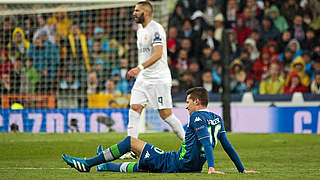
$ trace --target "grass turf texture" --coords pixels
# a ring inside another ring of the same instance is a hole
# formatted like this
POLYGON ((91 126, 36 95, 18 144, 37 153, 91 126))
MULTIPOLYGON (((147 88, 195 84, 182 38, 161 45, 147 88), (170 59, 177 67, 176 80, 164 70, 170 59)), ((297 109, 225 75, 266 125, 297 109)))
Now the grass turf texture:
MULTIPOLYGON (((320 179, 320 139, 319 135, 268 134, 244 134, 228 133, 228 137, 231 142, 237 151, 246 169, 260 171, 260 174, 239 174, 232 162, 222 148, 220 144, 214 150, 216 170, 225 171, 226 175, 207 175, 207 165, 206 163, 201 174, 197 173, 176 173, 170 174, 148 173, 124 173, 96 172, 96 168, 92 168, 90 173, 81 173, 68 167, 61 158, 61 154, 64 153, 78 157, 91 157, 95 155, 97 145, 102 144, 104 147, 112 145, 122 140, 127 135, 123 133, 106 133, 96 134, 90 133, 56 134, 6 133, 0 133, 0 179, 122 179, 210 179, 297 179, 320 179)), ((179 141, 175 135, 171 133, 152 133, 150 134, 141 134, 140 139, 144 140, 166 151, 177 150, 181 147, 179 141)), ((114 162, 122 162, 118 160, 114 162)))

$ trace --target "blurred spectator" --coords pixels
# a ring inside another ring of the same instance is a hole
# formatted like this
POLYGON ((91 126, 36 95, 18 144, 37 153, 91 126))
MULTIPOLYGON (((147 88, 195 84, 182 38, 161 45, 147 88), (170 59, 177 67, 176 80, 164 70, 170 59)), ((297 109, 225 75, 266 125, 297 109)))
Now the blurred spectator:
MULTIPOLYGON (((127 72, 129 71, 129 63, 127 58, 121 58, 119 64, 119 70, 121 79, 126 79, 127 72)), ((115 68, 114 70, 116 70, 115 68)))
POLYGON ((192 24, 191 23, 190 19, 188 19, 184 20, 184 22, 182 28, 181 28, 179 33, 178 36, 179 39, 183 39, 185 38, 192 39, 194 35, 193 32, 192 24))
POLYGON ((213 70, 212 72, 213 82, 215 82, 220 88, 222 84, 222 65, 220 65, 222 64, 218 65, 217 69, 213 70))
POLYGON ((26 74, 23 70, 22 72, 23 65, 22 61, 19 59, 18 59, 13 63, 14 67, 12 71, 10 72, 11 86, 14 90, 12 91, 16 94, 24 94, 31 93, 29 92, 31 88, 30 88, 28 79, 26 74))
POLYGON ((268 14, 272 20, 275 26, 280 32, 281 33, 289 28, 289 26, 286 20, 282 15, 281 17, 278 7, 276 5, 272 5, 269 10, 268 13, 268 14))
POLYGON ((97 27, 95 27, 94 32, 94 36, 88 40, 88 44, 89 50, 90 52, 94 51, 94 43, 97 41, 101 42, 100 43, 100 48, 103 52, 107 53, 111 53, 112 50, 109 45, 110 41, 109 40, 104 34, 105 33, 103 28, 97 27))
POLYGON ((219 5, 218 7, 215 1, 217 0, 206 0, 206 6, 204 10, 204 17, 207 23, 212 26, 213 24, 214 17, 221 12, 219 5))
POLYGON ((2 74, 5 74, 10 72, 13 68, 13 63, 12 65, 11 61, 9 61, 7 52, 4 48, 0 50, 0 79, 2 78, 2 74))
POLYGON ((182 3, 177 3, 174 11, 170 16, 169 19, 169 23, 168 25, 169 27, 174 26, 178 28, 178 29, 182 29, 183 24, 185 19, 187 19, 189 15, 182 3))
POLYGON ((274 25, 272 19, 268 16, 264 16, 262 20, 261 24, 258 28, 258 30, 261 40, 263 40, 264 43, 268 42, 270 40, 277 40, 280 36, 280 32, 274 25))
POLYGON ((246 74, 244 70, 243 71, 243 66, 242 62, 238 59, 235 59, 231 64, 230 82, 230 86, 231 92, 236 93, 242 93, 246 91, 246 86, 245 82, 246 78, 246 74))
POLYGON ((178 54, 179 56, 179 51, 182 49, 186 50, 188 57, 191 58, 195 55, 194 54, 193 52, 191 39, 187 38, 183 38, 185 39, 182 39, 179 45, 179 49, 178 54))
POLYGON ((75 22, 71 25, 70 30, 70 34, 68 35, 67 48, 67 59, 68 69, 72 70, 72 72, 76 79, 77 79, 81 82, 85 82, 86 78, 86 74, 88 74, 84 72, 90 72, 91 69, 88 49, 86 37, 81 31, 77 23, 75 22))
POLYGON ((178 68, 172 65, 172 60, 170 56, 168 56, 167 59, 169 68, 171 73, 172 79, 173 80, 178 80, 180 75, 179 76, 179 72, 178 68))
POLYGON ((259 88, 257 84, 259 84, 255 82, 255 78, 253 74, 254 73, 247 73, 245 82, 246 88, 245 87, 245 92, 251 92, 253 94, 258 94, 259 88))
POLYGON ((236 34, 237 36, 238 43, 241 48, 243 47, 244 42, 250 34, 251 32, 250 28, 247 27, 245 23, 244 17, 242 16, 238 16, 238 17, 234 26, 232 26, 232 28, 236 34))
POLYGON ((248 51, 245 49, 243 49, 240 53, 240 54, 239 58, 243 65, 244 71, 247 73, 252 71, 253 63, 250 59, 250 57, 248 51))
POLYGON ((207 46, 212 50, 217 50, 219 47, 219 43, 214 37, 214 32, 213 27, 209 26, 211 27, 208 27, 202 37, 203 42, 202 43, 202 48, 205 48, 207 46))
POLYGON ((225 22, 225 26, 226 28, 230 28, 235 25, 237 17, 237 13, 238 15, 240 8, 239 10, 238 1, 236 0, 228 0, 224 11, 225 17, 226 17, 225 22))
POLYGON ((205 68, 208 69, 213 70, 217 69, 218 65, 223 63, 222 62, 222 61, 220 52, 217 50, 216 50, 212 52, 211 56, 210 61, 209 61, 205 64, 205 68))
MULTIPOLYGON (((307 87, 310 83, 310 79, 308 75, 305 72, 305 63, 302 57, 297 57, 290 65, 290 73, 288 74, 291 74, 291 72, 295 72, 299 77, 300 83, 307 87)), ((288 85, 291 77, 289 76, 287 76, 285 85, 288 85)))
POLYGON ((191 72, 195 82, 195 86, 200 86, 201 82, 201 74, 200 67, 198 61, 194 60, 193 59, 190 63, 189 68, 190 72, 191 72))
POLYGON ((53 13, 52 17, 47 20, 47 23, 49 27, 51 27, 53 26, 56 31, 56 41, 61 45, 65 44, 61 41, 66 41, 68 35, 69 35, 71 24, 72 26, 72 22, 69 18, 68 20, 67 13, 65 12, 57 12, 53 13))
POLYGON ((191 88, 194 87, 195 87, 195 83, 191 72, 188 70, 187 70, 183 72, 182 77, 179 82, 179 92, 182 93, 186 91, 186 90, 191 88))
POLYGON ((177 46, 178 43, 177 42, 178 31, 176 27, 172 26, 173 27, 169 27, 167 41, 167 48, 170 53, 174 55, 176 54, 177 46))
POLYGON ((113 75, 112 76, 112 80, 114 81, 116 90, 118 91, 122 94, 129 94, 131 91, 131 87, 130 89, 129 84, 126 80, 126 79, 121 78, 120 73, 119 71, 115 71, 113 75))
POLYGON ((16 59, 24 60, 26 56, 26 54, 30 45, 30 43, 25 37, 22 28, 18 27, 16 28, 15 28, 12 34, 12 41, 8 43, 8 51, 9 49, 8 57, 12 62, 13 64, 16 59))
POLYGON ((279 65, 275 63, 272 63, 270 66, 268 76, 260 82, 259 89, 259 93, 262 94, 283 94, 284 90, 284 78, 281 76, 280 71, 279 65))
POLYGON ((289 23, 290 27, 293 20, 294 16, 300 12, 301 12, 301 10, 299 6, 296 1, 297 0, 286 0, 282 5, 280 10, 280 14, 284 16, 289 23))
POLYGON ((107 77, 106 72, 104 69, 104 63, 101 59, 97 59, 99 60, 96 60, 94 65, 93 68, 93 69, 96 73, 99 83, 99 87, 103 87, 105 83, 105 77, 107 77))
POLYGON ((66 77, 61 80, 59 84, 59 90, 61 94, 64 94, 73 95, 77 94, 77 90, 79 90, 80 86, 80 85, 79 81, 75 79, 73 74, 71 73, 66 73, 66 77))
POLYGON ((293 53, 293 59, 297 58, 297 57, 301 56, 303 51, 302 51, 299 41, 295 40, 297 39, 293 39, 288 43, 287 48, 289 48, 293 53))
POLYGON ((214 21, 214 29, 215 27, 214 35, 213 37, 219 42, 223 41, 222 40, 222 36, 224 28, 224 23, 223 25, 224 19, 224 18, 222 14, 220 12, 219 14, 215 16, 214 21))
POLYGON ((310 29, 306 30, 306 38, 302 41, 301 45, 303 50, 312 50, 318 43, 319 45, 320 40, 316 37, 315 32, 313 29, 309 28, 310 29))
POLYGON ((278 45, 276 41, 275 40, 271 40, 267 43, 267 47, 268 47, 271 54, 271 59, 278 59, 279 57, 278 45))
POLYGON ((3 48, 7 46, 11 40, 12 36, 12 33, 14 28, 15 22, 15 18, 12 16, 11 16, 8 15, 3 17, 2 26, 0 29, 2 37, 0 38, 2 38, 0 44, 1 42, 1 48, 3 48))
POLYGON ((200 67, 201 70, 205 69, 206 67, 207 62, 209 62, 211 57, 212 51, 208 45, 204 45, 204 47, 202 49, 202 53, 199 59, 200 67))
POLYGON ((303 22, 303 19, 301 15, 297 14, 297 16, 296 14, 293 21, 293 25, 291 26, 290 26, 289 30, 290 30, 293 36, 293 38, 294 38, 300 42, 301 42, 305 39, 306 33, 307 28, 308 30, 308 25, 303 22))
POLYGON ((259 7, 256 1, 257 0, 246 0, 246 7, 248 7, 251 11, 254 17, 257 17, 255 18, 260 19, 263 14, 263 10, 259 7))
POLYGON ((288 44, 292 38, 291 32, 289 30, 285 30, 282 34, 279 43, 278 41, 279 48, 279 52, 283 52, 286 48, 288 44))
POLYGON ((23 18, 23 23, 21 24, 23 24, 22 28, 23 26, 23 30, 26 40, 28 40, 30 42, 32 41, 35 30, 34 21, 33 22, 35 15, 28 15, 23 18))
POLYGON ((271 54, 269 50, 270 49, 266 47, 261 50, 259 59, 256 60, 253 65, 253 70, 255 74, 256 80, 259 81, 263 78, 265 78, 262 76, 265 76, 268 71, 269 66, 271 63, 271 54))
POLYGON ((288 74, 289 80, 289 81, 287 85, 285 86, 284 93, 287 94, 292 94, 296 92, 301 92, 303 93, 307 91, 307 87, 301 83, 301 81, 300 77, 297 73, 293 71, 294 72, 290 72, 289 76, 288 74))
POLYGON ((44 40, 40 35, 30 46, 28 53, 28 58, 32 59, 33 60, 34 68, 39 72, 45 70, 48 75, 47 77, 46 77, 48 81, 53 82, 54 79, 56 74, 57 63, 59 62, 59 48, 55 45, 51 44, 48 40, 44 40))
POLYGON ((249 38, 255 41, 256 45, 256 47, 259 51, 264 47, 266 42, 264 42, 264 40, 260 38, 260 35, 258 30, 257 29, 253 29, 251 32, 250 36, 247 38, 249 38))
POLYGON ((93 63, 94 64, 95 64, 99 61, 100 63, 101 61, 103 65, 104 64, 105 69, 103 70, 106 70, 106 74, 109 75, 111 73, 112 69, 116 68, 115 66, 115 62, 113 62, 113 60, 110 55, 102 51, 101 46, 101 42, 98 40, 94 40, 93 45, 93 50, 91 54, 91 59, 93 63))
POLYGON ((14 94, 14 89, 11 85, 10 75, 7 73, 3 73, 2 75, 0 89, 1 94, 14 94))
POLYGON ((188 69, 190 64, 190 60, 189 60, 187 51, 185 49, 181 49, 180 51, 179 49, 179 53, 177 59, 172 62, 172 65, 176 67, 179 71, 179 73, 182 73, 188 69))
POLYGON ((87 94, 97 94, 101 91, 102 87, 100 86, 99 85, 99 80, 95 71, 91 71, 93 72, 90 72, 88 76, 87 87, 87 94))
POLYGON ((219 88, 217 84, 213 81, 212 74, 213 73, 209 70, 204 70, 201 77, 201 86, 205 88, 209 93, 216 93, 218 92, 218 88, 219 88))
POLYGON ((310 71, 311 76, 310 76, 312 81, 313 79, 314 81, 316 73, 320 71, 320 55, 314 54, 312 58, 313 59, 312 63, 311 72, 310 71))
MULTIPOLYGON (((131 20, 128 21, 128 20, 130 16, 127 16, 130 14, 129 9, 128 7, 123 7, 121 8, 116 8, 116 13, 115 15, 111 17, 109 27, 109 29, 113 29, 107 34, 110 34, 111 39, 117 40, 116 41, 120 44, 125 44, 126 40, 127 42, 127 37, 131 36, 133 31, 132 30, 132 25, 133 21, 131 20), (117 30, 115 31, 111 31, 115 29, 117 30), (127 23, 122 23, 122 22, 126 22, 127 23)), ((105 24, 105 21, 101 21, 101 25, 105 24)), ((104 27, 103 26, 99 26, 102 27, 104 27)))
POLYGON ((40 76, 39 74, 40 79, 36 86, 36 93, 39 94, 52 94, 54 89, 53 86, 52 78, 51 78, 47 69, 41 69, 40 72, 40 76))
POLYGON ((253 63, 259 56, 259 52, 256 46, 256 44, 255 40, 251 39, 252 38, 247 38, 244 43, 245 47, 249 54, 250 59, 253 63))
POLYGON ((320 94, 320 71, 318 71, 315 76, 315 78, 310 85, 310 92, 313 94, 320 94))
POLYGON ((240 48, 238 42, 237 34, 232 30, 230 29, 231 30, 226 30, 227 36, 229 40, 229 54, 230 52, 229 57, 231 59, 233 59, 239 56, 240 52, 240 48))
POLYGON ((279 60, 284 67, 285 72, 289 72, 290 70, 290 65, 291 63, 294 59, 294 53, 288 48, 286 48, 281 54, 280 52, 279 59, 279 60))
POLYGON ((104 89, 103 94, 108 94, 117 95, 121 95, 121 93, 118 89, 117 91, 114 80, 110 79, 108 79, 105 84, 105 91, 104 89))
POLYGON ((33 63, 31 59, 27 59, 25 65, 26 66, 22 68, 22 70, 25 74, 26 73, 29 83, 30 88, 29 91, 30 93, 34 94, 36 89, 36 86, 40 79, 38 71, 34 68, 33 63))
POLYGON ((55 25, 52 24, 51 26, 48 25, 46 21, 46 16, 40 15, 41 14, 37 15, 37 27, 38 27, 35 32, 33 36, 33 41, 34 41, 42 34, 46 34, 47 36, 47 40, 53 44, 56 44, 55 33, 55 25))
POLYGON ((312 75, 312 64, 313 64, 312 60, 312 56, 311 52, 307 51, 303 51, 302 56, 301 56, 305 63, 305 71, 308 75, 310 78, 312 75))
POLYGON ((259 22, 255 16, 253 14, 249 7, 245 7, 243 10, 243 14, 246 26, 250 28, 252 30, 257 28, 259 24, 259 22))

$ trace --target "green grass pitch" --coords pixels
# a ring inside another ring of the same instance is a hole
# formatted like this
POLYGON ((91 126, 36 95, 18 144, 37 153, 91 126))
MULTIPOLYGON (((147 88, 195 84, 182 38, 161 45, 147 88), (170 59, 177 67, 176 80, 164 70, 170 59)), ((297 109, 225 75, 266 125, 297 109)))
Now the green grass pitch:
MULTIPOLYGON (((177 173, 169 174, 147 173, 122 173, 96 172, 96 168, 92 168, 90 173, 80 173, 66 165, 60 155, 64 153, 78 157, 91 157, 95 155, 97 145, 101 144, 105 146, 113 145, 123 139, 127 135, 124 133, 102 133, 98 134, 90 133, 58 134, 5 133, 0 133, 0 179, 194 179, 275 179, 304 179, 320 179, 320 139, 319 135, 268 134, 248 134, 228 133, 228 137, 231 142, 237 151, 245 167, 250 170, 258 170, 261 174, 241 174, 237 172, 235 167, 222 148, 220 144, 214 150, 216 170, 225 171, 226 175, 207 175, 207 165, 205 165, 201 174, 197 173, 177 173)), ((178 139, 173 133, 149 133, 140 135, 140 139, 148 142, 166 151, 180 149, 180 144, 178 139)))

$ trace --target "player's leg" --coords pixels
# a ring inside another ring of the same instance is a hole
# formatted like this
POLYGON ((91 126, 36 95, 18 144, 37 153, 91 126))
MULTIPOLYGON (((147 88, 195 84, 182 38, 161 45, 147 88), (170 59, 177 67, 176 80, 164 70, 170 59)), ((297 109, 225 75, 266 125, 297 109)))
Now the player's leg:
POLYGON ((116 163, 106 162, 108 163, 104 163, 97 166, 97 171, 101 171, 118 172, 138 172, 140 171, 138 167, 138 162, 132 162, 116 163))
POLYGON ((128 136, 135 137, 133 138, 138 138, 139 132, 140 118, 142 111, 144 107, 143 105, 139 104, 131 104, 130 107, 129 114, 128 131, 128 136))
MULTIPOLYGON (((136 162, 115 163, 114 163, 109 162, 105 163, 104 163, 97 166, 97 171, 103 171, 120 172, 137 172, 141 171, 138 167, 138 163, 136 162)), ((146 144, 142 141, 134 138, 131 138, 131 143, 132 151, 139 155, 140 156, 145 145, 146 144)), ((98 146, 97 150, 97 154, 99 154, 103 153, 103 149, 102 146, 98 146)))
POLYGON ((67 164, 81 172, 89 172, 91 167, 117 159, 124 154, 130 151, 133 151, 139 157, 146 143, 145 142, 129 136, 126 137, 126 138, 119 143, 111 146, 98 155, 92 158, 85 160, 86 159, 76 158, 72 157, 65 154, 62 155, 62 157, 67 164))
POLYGON ((172 108, 171 86, 171 84, 167 84, 163 83, 165 84, 153 84, 148 86, 147 96, 150 103, 154 108, 158 109, 160 117, 167 123, 169 124, 172 129, 178 137, 180 139, 181 139, 183 142, 185 133, 181 123, 174 115, 171 110, 172 108))
POLYGON ((133 138, 138 138, 139 132, 140 119, 141 113, 144 107, 144 106, 147 102, 147 97, 143 87, 143 82, 139 81, 136 81, 133 88, 131 92, 130 105, 129 115, 128 130, 128 136, 135 137, 133 138))
POLYGON ((173 114, 171 109, 159 109, 159 114, 162 119, 167 123, 169 124, 173 131, 178 137, 180 139, 183 141, 184 141, 185 136, 185 132, 181 123, 179 119, 178 120, 174 114, 173 114))

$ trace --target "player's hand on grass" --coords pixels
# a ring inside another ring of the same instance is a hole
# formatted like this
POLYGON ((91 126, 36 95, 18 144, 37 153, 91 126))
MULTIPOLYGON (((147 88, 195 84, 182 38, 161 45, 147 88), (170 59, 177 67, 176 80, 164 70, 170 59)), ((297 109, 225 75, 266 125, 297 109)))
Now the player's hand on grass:
POLYGON ((250 170, 245 170, 241 173, 250 174, 260 173, 258 171, 250 170))
POLYGON ((209 167, 208 172, 208 174, 224 174, 224 172, 216 171, 215 170, 213 167, 209 167))
POLYGON ((139 73, 141 71, 140 68, 136 67, 134 68, 132 68, 132 69, 128 71, 127 76, 129 79, 132 78, 136 77, 139 73))

